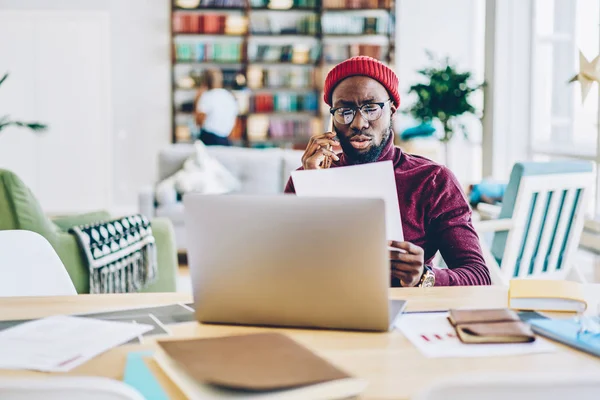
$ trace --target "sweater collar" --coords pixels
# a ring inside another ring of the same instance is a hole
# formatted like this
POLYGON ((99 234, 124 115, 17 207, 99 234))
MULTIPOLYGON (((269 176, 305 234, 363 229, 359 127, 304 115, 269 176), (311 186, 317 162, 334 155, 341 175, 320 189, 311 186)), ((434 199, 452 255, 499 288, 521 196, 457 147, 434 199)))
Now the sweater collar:
MULTIPOLYGON (((386 144, 378 158, 376 162, 386 161, 390 160, 393 161, 397 159, 401 154, 401 149, 394 144, 395 140, 394 135, 393 130, 386 144)), ((342 166, 353 165, 347 158, 345 153, 342 153, 339 164, 342 166)))

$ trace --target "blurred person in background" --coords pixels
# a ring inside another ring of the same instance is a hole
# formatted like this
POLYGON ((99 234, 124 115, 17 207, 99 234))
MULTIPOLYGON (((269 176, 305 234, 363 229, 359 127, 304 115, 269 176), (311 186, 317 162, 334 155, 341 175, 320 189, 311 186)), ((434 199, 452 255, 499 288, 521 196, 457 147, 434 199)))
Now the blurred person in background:
POLYGON ((195 115, 196 123, 200 128, 200 133, 199 138, 206 146, 216 145, 227 146, 231 146, 231 142, 228 138, 236 122, 239 108, 236 99, 232 93, 223 87, 223 75, 221 71, 217 69, 208 69, 203 72, 199 89, 196 98, 195 115))

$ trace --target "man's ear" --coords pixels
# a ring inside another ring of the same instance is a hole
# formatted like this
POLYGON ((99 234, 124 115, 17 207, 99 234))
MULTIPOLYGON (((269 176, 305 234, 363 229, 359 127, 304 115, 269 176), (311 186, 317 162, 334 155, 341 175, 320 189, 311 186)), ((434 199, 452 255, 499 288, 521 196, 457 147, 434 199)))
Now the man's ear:
POLYGON ((397 112, 397 108, 394 103, 390 102, 390 106, 391 114, 392 117, 395 116, 396 112, 397 112))

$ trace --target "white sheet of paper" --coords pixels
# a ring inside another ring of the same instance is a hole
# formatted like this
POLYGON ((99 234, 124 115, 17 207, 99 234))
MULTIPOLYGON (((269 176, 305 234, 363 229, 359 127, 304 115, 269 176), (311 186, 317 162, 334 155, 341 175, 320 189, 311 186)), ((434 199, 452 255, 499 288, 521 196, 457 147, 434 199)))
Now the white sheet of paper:
POLYGON ((454 329, 447 319, 448 312, 434 313, 408 313, 401 316, 395 325, 414 346, 425 356, 431 358, 444 358, 448 357, 457 358, 485 357, 529 354, 551 352, 555 351, 556 347, 546 340, 538 336, 534 342, 530 343, 504 344, 465 344, 457 337, 454 329))
POLYGON ((373 163, 316 170, 307 170, 293 171, 291 175, 297 195, 309 197, 342 197, 381 198, 385 201, 386 235, 389 240, 404 241, 394 170, 392 160, 373 163))
POLYGON ((0 332, 0 369, 29 369, 50 372, 65 372, 110 349, 126 342, 152 329, 150 325, 97 320, 89 318, 66 316, 53 316, 24 323, 0 332))

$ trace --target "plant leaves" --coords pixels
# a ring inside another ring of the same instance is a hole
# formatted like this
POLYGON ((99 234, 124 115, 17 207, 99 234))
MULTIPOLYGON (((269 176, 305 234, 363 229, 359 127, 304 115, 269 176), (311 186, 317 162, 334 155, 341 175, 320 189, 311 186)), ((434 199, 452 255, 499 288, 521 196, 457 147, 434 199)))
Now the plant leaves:
POLYGON ((31 122, 27 123, 18 121, 7 121, 6 118, 2 118, 4 119, 0 122, 0 131, 10 126, 15 126, 28 128, 34 131, 38 132, 43 131, 47 129, 47 125, 39 123, 40 122, 31 122))
MULTIPOLYGON (((404 111, 420 121, 427 122, 437 118, 446 127, 442 141, 450 141, 454 133, 452 129, 448 129, 448 122, 465 113, 475 113, 476 109, 470 102, 469 95, 485 86, 485 82, 478 84, 472 82, 472 73, 468 71, 459 72, 448 57, 440 61, 436 61, 435 57, 430 51, 426 51, 428 58, 436 64, 432 67, 427 67, 416 71, 425 78, 428 82, 412 85, 409 89, 409 93, 414 93, 417 97, 416 102, 404 111)), ((466 130, 462 132, 467 137, 466 130)))

